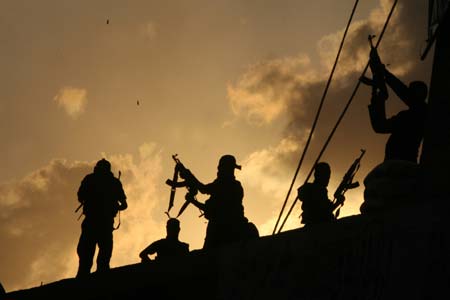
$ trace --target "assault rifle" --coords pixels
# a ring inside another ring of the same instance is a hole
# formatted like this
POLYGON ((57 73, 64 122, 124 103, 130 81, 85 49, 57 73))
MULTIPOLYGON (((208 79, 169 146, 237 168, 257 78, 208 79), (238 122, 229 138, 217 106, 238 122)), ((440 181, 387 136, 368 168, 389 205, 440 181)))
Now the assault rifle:
POLYGON ((335 204, 337 209, 335 215, 336 219, 340 213, 340 208, 344 205, 344 201, 340 202, 339 203, 339 199, 343 199, 344 194, 347 190, 356 188, 360 185, 358 181, 354 182, 353 181, 355 175, 359 169, 360 165, 360 162, 366 151, 363 149, 361 149, 361 154, 353 163, 345 174, 341 182, 335 192, 334 197, 333 204, 335 204))
POLYGON ((180 161, 177 157, 177 154, 173 154, 172 157, 176 164, 174 168, 174 171, 173 178, 170 182, 169 178, 166 182, 167 185, 168 183, 171 187, 171 191, 170 194, 168 210, 167 209, 167 213, 168 215, 170 211, 173 206, 175 197, 176 189, 178 183, 179 165, 182 165, 180 161))
POLYGON ((369 64, 374 78, 371 79, 363 75, 360 79, 361 82, 372 87, 372 94, 376 94, 378 88, 380 95, 383 99, 387 99, 388 95, 384 77, 384 66, 382 63, 377 50, 373 44, 373 39, 376 35, 369 35, 368 40, 371 47, 369 64))
POLYGON ((171 191, 169 201, 169 207, 166 213, 170 218, 169 212, 171 208, 172 208, 174 204, 175 194, 176 188, 185 187, 189 190, 185 197, 186 201, 181 207, 176 217, 177 218, 180 216, 191 202, 194 203, 198 202, 195 197, 198 191, 194 185, 191 179, 192 176, 189 170, 185 168, 181 161, 177 158, 177 154, 173 154, 172 157, 176 164, 174 168, 173 180, 167 179, 165 183, 171 187, 171 191), (179 174, 185 180, 181 182, 178 181, 179 174))

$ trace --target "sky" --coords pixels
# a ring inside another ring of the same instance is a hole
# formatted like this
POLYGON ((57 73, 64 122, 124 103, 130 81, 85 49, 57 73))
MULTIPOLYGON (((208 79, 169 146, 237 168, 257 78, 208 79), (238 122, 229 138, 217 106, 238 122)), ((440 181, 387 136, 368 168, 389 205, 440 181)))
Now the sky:
MULTIPOLYGON (((327 0, 305 1, 282 0, 104 1, 49 1, 0 0, 0 66, 0 134, 2 142, 0 157, 2 168, 0 175, 0 281, 7 291, 31 287, 74 276, 77 268, 76 246, 79 238, 81 221, 74 211, 78 205, 76 194, 81 181, 101 158, 110 159, 115 175, 119 170, 130 208, 121 214, 121 228, 114 233, 113 267, 140 262, 138 253, 150 243, 165 236, 166 212, 170 190, 164 181, 172 177, 174 164, 171 157, 174 153, 204 184, 215 180, 218 160, 223 154, 233 154, 242 168, 235 176, 243 184, 245 214, 258 228, 261 235, 271 234, 300 157, 354 1, 348 0, 327 0)), ((393 0, 361 0, 350 31, 316 131, 290 200, 295 198, 296 190, 303 182, 327 136, 349 97, 367 61, 369 50, 367 35, 374 34, 378 36, 393 0)), ((362 186, 348 192, 340 217, 358 214, 363 198, 363 181, 366 174, 383 160, 386 135, 377 135, 371 130, 367 109, 371 90, 363 85, 321 160, 330 163, 332 170, 329 192, 330 198, 348 168, 363 148, 367 151, 356 179, 362 186)), ((429 83, 432 54, 423 62, 419 58, 426 44, 427 2, 418 0, 400 0, 379 50, 381 58, 391 71, 404 81, 419 80, 429 83)), ((207 222, 196 208, 189 207, 181 217, 180 240, 189 243, 191 251, 202 247, 207 222)), ((300 227, 300 205, 297 205, 285 226, 286 230, 300 227)), ((387 103, 387 111, 390 116, 405 108, 392 94, 387 103)), ((184 199, 185 190, 179 189, 171 215, 176 214, 184 199)))

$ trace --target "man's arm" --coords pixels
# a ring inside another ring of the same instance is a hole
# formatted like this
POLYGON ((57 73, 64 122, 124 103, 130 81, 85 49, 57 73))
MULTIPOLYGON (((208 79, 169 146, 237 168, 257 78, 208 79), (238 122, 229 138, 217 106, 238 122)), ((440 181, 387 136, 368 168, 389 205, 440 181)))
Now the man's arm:
POLYGON ((409 106, 408 93, 408 87, 400 80, 394 75, 386 69, 385 70, 385 76, 386 82, 400 99, 407 105, 409 106))
POLYGON ((157 242, 158 241, 154 242, 148 246, 143 250, 140 252, 139 257, 141 258, 142 262, 147 261, 151 261, 149 255, 152 255, 156 253, 156 251, 157 245, 156 247, 157 242))
POLYGON ((384 97, 380 96, 380 94, 374 93, 372 95, 371 103, 368 108, 369 108, 369 114, 372 127, 376 133, 391 133, 392 129, 392 120, 386 118, 385 107, 385 101, 384 97))
POLYGON ((126 200, 126 196, 121 183, 119 179, 117 179, 117 194, 119 206, 118 205, 118 210, 123 210, 127 209, 128 205, 126 200))
POLYGON ((343 204, 345 200, 345 196, 343 195, 338 195, 337 199, 336 197, 336 202, 334 203, 330 200, 329 200, 331 204, 331 208, 332 208, 331 210, 332 212, 338 207, 342 204, 343 204))
POLYGON ((373 79, 371 84, 372 86, 372 94, 377 93, 382 97, 386 99, 388 98, 388 94, 386 86, 385 77, 385 67, 382 63, 376 48, 372 47, 371 49, 369 62, 371 70, 373 75, 373 79))
POLYGON ((197 199, 196 201, 195 195, 188 193, 185 196, 186 201, 190 202, 191 203, 198 208, 203 211, 205 211, 205 204, 200 202, 197 199))
POLYGON ((180 174, 181 178, 185 179, 186 185, 190 187, 192 187, 204 194, 210 194, 209 191, 208 185, 206 185, 201 182, 192 174, 190 170, 181 165, 180 168, 180 174))
POLYGON ((128 205, 126 199, 121 199, 123 200, 119 200, 119 205, 118 210, 122 211, 123 210, 127 209, 128 205))
POLYGON ((78 201, 83 204, 86 200, 88 196, 88 176, 85 176, 81 183, 77 193, 78 201))

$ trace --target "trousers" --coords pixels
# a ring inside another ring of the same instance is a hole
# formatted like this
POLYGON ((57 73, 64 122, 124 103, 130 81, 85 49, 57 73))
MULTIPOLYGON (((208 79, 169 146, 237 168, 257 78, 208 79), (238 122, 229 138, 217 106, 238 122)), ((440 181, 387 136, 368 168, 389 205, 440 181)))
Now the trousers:
POLYGON ((83 220, 81 234, 77 248, 77 252, 79 259, 79 266, 77 274, 77 277, 82 277, 90 274, 93 263, 93 259, 95 254, 96 247, 97 245, 99 249, 97 257, 97 272, 102 272, 110 269, 109 263, 112 255, 113 243, 113 227, 114 219, 98 220, 91 218, 86 218, 83 220))

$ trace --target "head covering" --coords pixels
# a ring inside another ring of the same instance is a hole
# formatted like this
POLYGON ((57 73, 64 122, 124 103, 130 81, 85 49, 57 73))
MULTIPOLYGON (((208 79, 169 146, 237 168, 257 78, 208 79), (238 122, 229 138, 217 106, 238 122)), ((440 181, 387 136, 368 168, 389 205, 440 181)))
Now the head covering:
POLYGON ((426 103, 425 101, 428 93, 428 89, 426 84, 422 81, 413 81, 409 84, 408 89, 408 94, 409 92, 408 99, 408 106, 420 105, 426 103))
POLYGON ((180 223, 178 219, 174 218, 170 218, 167 222, 166 225, 167 227, 174 228, 180 228, 180 223))
POLYGON ((329 164, 325 162, 320 162, 318 163, 317 163, 314 169, 314 176, 318 175, 319 176, 327 174, 329 177, 329 175, 331 172, 331 170, 329 164))
POLYGON ((111 172, 111 166, 110 162, 103 158, 104 159, 99 160, 94 168, 94 172, 98 172, 103 173, 111 172))
POLYGON ((241 170, 241 166, 236 164, 236 160, 234 156, 232 155, 224 155, 220 158, 219 163, 219 167, 221 166, 226 167, 230 167, 241 170))

